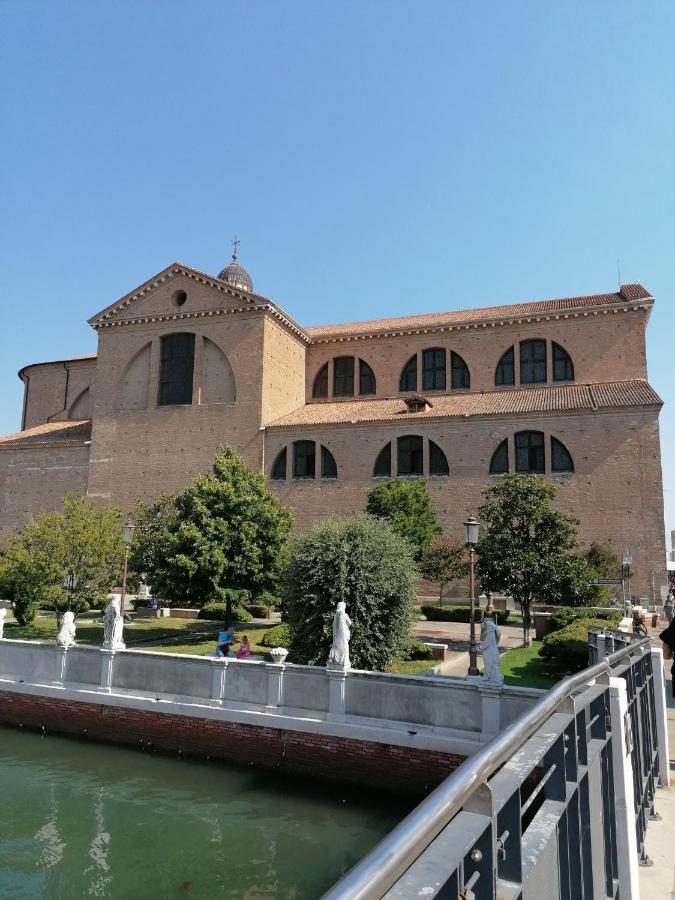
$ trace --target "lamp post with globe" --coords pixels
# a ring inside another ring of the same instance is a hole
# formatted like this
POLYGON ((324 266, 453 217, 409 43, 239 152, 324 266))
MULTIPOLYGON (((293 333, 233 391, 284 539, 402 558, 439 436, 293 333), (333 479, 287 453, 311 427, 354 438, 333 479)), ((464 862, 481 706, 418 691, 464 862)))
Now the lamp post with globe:
POLYGON ((478 542, 479 530, 479 524, 472 515, 464 524, 465 532, 465 542, 469 550, 470 560, 469 580, 470 598, 470 631, 468 676, 475 676, 479 674, 477 663, 477 647, 476 634, 475 611, 476 600, 475 595, 475 546, 478 542))

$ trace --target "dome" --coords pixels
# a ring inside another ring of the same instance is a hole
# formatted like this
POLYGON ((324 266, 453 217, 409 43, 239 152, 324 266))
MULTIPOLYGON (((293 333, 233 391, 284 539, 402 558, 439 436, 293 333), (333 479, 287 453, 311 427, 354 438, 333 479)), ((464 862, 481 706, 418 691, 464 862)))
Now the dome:
POLYGON ((232 256, 232 261, 219 273, 218 278, 239 289, 249 292, 253 292, 253 285, 251 277, 248 273, 237 261, 237 253, 236 249, 232 256))

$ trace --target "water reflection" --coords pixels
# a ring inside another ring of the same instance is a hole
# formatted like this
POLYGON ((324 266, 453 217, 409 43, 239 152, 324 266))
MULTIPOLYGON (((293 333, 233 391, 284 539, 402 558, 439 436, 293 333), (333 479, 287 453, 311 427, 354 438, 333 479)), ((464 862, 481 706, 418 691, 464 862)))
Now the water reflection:
POLYGON ((142 897, 195 898, 219 896, 255 900, 300 900, 317 897, 373 845, 408 811, 403 802, 364 792, 220 765, 177 760, 121 749, 0 728, 0 795, 4 805, 0 823, 0 896, 4 898, 142 897))

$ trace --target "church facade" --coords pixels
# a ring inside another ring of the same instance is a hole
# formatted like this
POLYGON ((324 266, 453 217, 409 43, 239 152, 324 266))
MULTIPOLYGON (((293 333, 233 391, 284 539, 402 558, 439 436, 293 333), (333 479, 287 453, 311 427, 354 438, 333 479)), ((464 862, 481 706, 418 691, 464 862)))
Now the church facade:
POLYGON ((645 332, 654 299, 640 284, 625 285, 613 293, 327 326, 302 327, 272 301, 255 293, 250 278, 235 257, 217 277, 176 262, 89 320, 99 337, 96 355, 27 365, 18 373, 25 385, 21 431, 0 439, 0 528, 4 534, 18 530, 39 511, 57 508, 65 493, 85 492, 94 499, 133 509, 137 498, 181 490, 197 473, 209 470, 216 454, 226 443, 234 447, 292 510, 300 531, 327 515, 357 513, 373 484, 397 476, 425 478, 444 531, 461 539, 463 521, 479 507, 482 489, 505 472, 535 472, 556 485, 560 509, 578 518, 581 543, 612 541, 617 553, 631 552, 635 574, 633 592, 650 597, 665 582, 665 546, 658 418, 662 402, 648 383, 645 332))

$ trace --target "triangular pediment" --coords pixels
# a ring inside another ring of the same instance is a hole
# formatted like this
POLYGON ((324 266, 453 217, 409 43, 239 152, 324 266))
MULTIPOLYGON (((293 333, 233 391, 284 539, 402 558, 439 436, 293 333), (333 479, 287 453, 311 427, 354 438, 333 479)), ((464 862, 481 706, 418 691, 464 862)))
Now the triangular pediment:
POLYGON ((96 328, 113 323, 118 324, 150 318, 167 317, 214 310, 263 308, 269 301, 259 295, 242 291, 219 279, 177 262, 171 265, 89 319, 89 324, 96 328))

